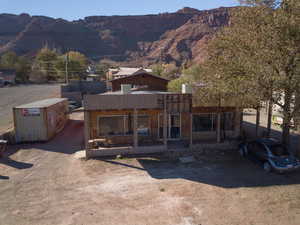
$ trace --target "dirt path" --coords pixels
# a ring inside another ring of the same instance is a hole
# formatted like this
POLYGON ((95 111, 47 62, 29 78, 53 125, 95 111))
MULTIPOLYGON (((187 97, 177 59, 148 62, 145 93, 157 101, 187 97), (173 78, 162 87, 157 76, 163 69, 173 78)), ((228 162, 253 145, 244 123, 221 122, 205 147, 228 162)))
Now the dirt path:
POLYGON ((83 161, 74 158, 74 153, 82 148, 83 140, 83 130, 82 113, 72 115, 72 120, 61 135, 50 142, 45 144, 15 146, 17 151, 9 156, 10 160, 0 160, 0 175, 6 176, 6 180, 0 178, 0 225, 27 225, 31 224, 48 225, 92 225, 96 224, 111 225, 231 225, 268 225, 278 224, 283 225, 298 225, 300 220, 300 178, 299 173, 285 175, 269 174, 264 173, 262 169, 242 159, 234 152, 203 155, 196 163, 186 165, 160 158, 125 159, 117 160, 95 160, 83 161))

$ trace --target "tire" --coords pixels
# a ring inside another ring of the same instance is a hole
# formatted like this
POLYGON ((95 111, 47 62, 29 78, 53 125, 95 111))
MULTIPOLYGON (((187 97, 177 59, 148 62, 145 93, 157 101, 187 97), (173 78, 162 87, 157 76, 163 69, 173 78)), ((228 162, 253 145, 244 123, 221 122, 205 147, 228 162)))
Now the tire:
POLYGON ((268 173, 270 173, 272 170, 272 168, 269 162, 265 162, 263 165, 263 169, 268 173))

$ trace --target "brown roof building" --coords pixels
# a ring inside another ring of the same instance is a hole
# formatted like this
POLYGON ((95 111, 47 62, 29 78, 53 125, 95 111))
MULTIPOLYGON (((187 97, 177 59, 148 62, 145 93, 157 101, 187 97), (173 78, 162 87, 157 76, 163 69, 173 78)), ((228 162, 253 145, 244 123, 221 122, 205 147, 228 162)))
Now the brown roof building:
POLYGON ((152 74, 147 72, 142 71, 142 72, 128 76, 116 79, 110 81, 112 90, 113 92, 121 90, 121 85, 125 84, 130 85, 133 90, 138 90, 159 91, 167 91, 167 87, 169 82, 169 80, 163 78, 152 74))

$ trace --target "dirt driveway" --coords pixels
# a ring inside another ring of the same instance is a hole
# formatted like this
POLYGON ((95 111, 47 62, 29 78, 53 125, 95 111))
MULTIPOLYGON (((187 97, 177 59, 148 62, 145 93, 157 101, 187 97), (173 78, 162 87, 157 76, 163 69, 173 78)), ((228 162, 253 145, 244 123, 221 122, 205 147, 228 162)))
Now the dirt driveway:
POLYGON ((199 161, 188 165, 158 157, 150 158, 110 160, 93 160, 85 161, 74 158, 74 153, 82 148, 83 140, 83 126, 81 114, 74 114, 71 121, 62 134, 52 141, 46 144, 26 145, 16 146, 9 158, 0 161, 0 225, 25 225, 29 224, 48 225, 88 225, 92 224, 117 225, 249 225, 271 225, 275 224, 286 225, 299 225, 300 217, 300 178, 299 173, 286 175, 266 174, 257 166, 243 160, 234 152, 211 154, 200 156, 199 161))

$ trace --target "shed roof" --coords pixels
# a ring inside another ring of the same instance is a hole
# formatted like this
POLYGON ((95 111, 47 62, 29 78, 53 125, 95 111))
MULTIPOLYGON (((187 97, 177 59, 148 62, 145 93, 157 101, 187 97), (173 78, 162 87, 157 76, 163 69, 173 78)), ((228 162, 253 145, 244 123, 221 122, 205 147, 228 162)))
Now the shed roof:
POLYGON ((45 99, 43 100, 30 103, 21 105, 14 108, 16 108, 45 108, 53 105, 64 101, 68 99, 65 98, 48 98, 50 99, 45 99))

